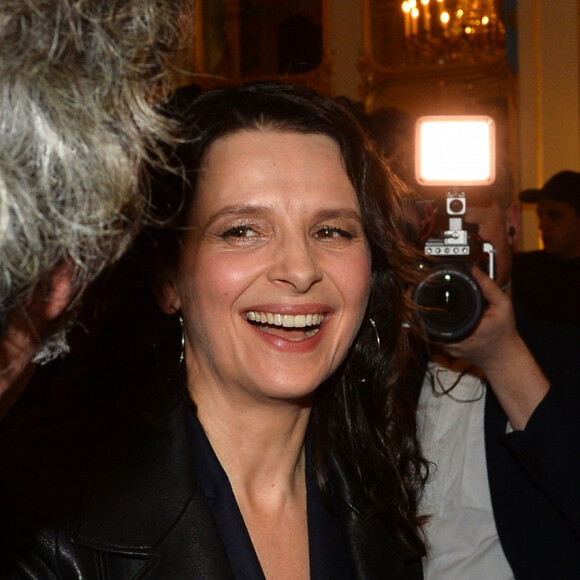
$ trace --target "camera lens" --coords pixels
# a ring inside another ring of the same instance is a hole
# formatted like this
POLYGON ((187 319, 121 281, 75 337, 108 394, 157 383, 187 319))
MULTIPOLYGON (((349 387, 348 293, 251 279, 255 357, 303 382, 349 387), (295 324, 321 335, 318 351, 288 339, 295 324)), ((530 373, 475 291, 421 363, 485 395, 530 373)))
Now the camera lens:
POLYGON ((485 307, 485 300, 478 284, 466 269, 464 263, 445 263, 437 265, 429 274, 416 288, 413 294, 413 299, 420 308, 419 312, 427 332, 432 339, 445 342, 454 342, 459 341, 471 334, 477 325, 485 307))

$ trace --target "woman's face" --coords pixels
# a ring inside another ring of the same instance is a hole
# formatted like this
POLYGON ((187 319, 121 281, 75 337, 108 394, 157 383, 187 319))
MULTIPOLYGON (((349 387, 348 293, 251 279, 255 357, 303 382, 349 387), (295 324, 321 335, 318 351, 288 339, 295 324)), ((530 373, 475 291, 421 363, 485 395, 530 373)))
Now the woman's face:
POLYGON ((196 401, 200 392, 234 401, 241 397, 273 401, 300 399, 311 394, 340 365, 363 319, 370 288, 370 259, 356 194, 343 166, 339 145, 327 136, 250 129, 219 139, 209 148, 202 169, 179 264, 166 283, 160 303, 166 313, 182 310, 186 340, 185 347, 189 386, 196 401))

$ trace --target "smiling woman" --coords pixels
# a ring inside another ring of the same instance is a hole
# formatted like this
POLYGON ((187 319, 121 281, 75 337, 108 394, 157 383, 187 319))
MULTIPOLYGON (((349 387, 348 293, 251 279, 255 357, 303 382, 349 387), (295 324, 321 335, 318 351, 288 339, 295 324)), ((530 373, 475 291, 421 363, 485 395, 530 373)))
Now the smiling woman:
POLYGON ((123 438, 109 434, 93 481, 68 539, 61 543, 62 557, 34 554, 60 569, 71 566, 92 578, 97 564, 120 572, 116 579, 147 570, 148 578, 195 577, 202 570, 210 578, 419 578, 423 548, 416 508, 425 473, 415 436, 414 411, 407 396, 422 339, 407 297, 412 256, 403 243, 404 215, 399 203, 401 186, 367 144, 357 124, 339 105, 310 91, 280 84, 261 84, 206 93, 179 114, 188 134, 175 156, 176 171, 157 176, 153 201, 160 222, 142 235, 141 246, 159 309, 183 332, 169 361, 159 351, 142 358, 138 369, 124 360, 123 377, 135 383, 158 382, 172 401, 130 421, 123 438))

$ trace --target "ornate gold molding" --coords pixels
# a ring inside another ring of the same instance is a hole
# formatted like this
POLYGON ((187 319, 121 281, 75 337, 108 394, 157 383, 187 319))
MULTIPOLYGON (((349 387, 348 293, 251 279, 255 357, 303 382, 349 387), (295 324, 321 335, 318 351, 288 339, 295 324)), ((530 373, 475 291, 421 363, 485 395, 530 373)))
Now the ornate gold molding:
POLYGON ((359 61, 359 67, 362 77, 359 91, 367 109, 371 110, 382 103, 389 93, 396 93, 398 102, 388 104, 398 107, 405 99, 403 95, 407 91, 410 97, 410 103, 424 103, 423 109, 441 109, 460 108, 464 110, 470 107, 482 107, 484 103, 503 98, 510 102, 510 106, 515 104, 515 77, 508 65, 502 44, 494 43, 492 52, 481 49, 477 52, 470 51, 460 45, 455 46, 453 55, 443 55, 439 60, 430 53, 422 60, 417 47, 422 42, 430 49, 436 50, 441 43, 435 39, 429 44, 425 37, 409 38, 403 33, 403 18, 399 0, 362 0, 363 34, 363 53, 359 61), (411 47, 419 57, 411 60, 406 52, 411 47), (423 93, 423 99, 414 92, 418 90, 423 93), (377 45, 382 55, 377 59, 377 45), (390 34, 392 38, 385 40, 383 36, 390 34))

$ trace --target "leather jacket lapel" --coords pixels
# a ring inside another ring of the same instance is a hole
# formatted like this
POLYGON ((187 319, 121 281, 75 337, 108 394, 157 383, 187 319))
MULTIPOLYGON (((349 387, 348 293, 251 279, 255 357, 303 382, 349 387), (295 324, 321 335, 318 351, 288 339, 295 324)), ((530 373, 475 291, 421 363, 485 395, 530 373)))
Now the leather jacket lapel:
POLYGON ((165 580, 169 578, 206 578, 216 580, 233 578, 226 555, 207 501, 198 485, 194 470, 184 416, 185 406, 179 403, 160 418, 156 417, 141 418, 123 429, 122 437, 116 436, 114 453, 108 453, 107 444, 103 445, 95 463, 87 495, 81 514, 81 520, 72 542, 97 550, 107 555, 113 568, 127 572, 134 569, 140 559, 138 578, 165 580))
POLYGON ((208 504, 199 487, 196 493, 184 512, 169 533, 154 550, 154 554, 147 566, 137 578, 151 580, 165 580, 169 578, 183 578, 211 580, 234 580, 226 553, 216 527, 208 504))

